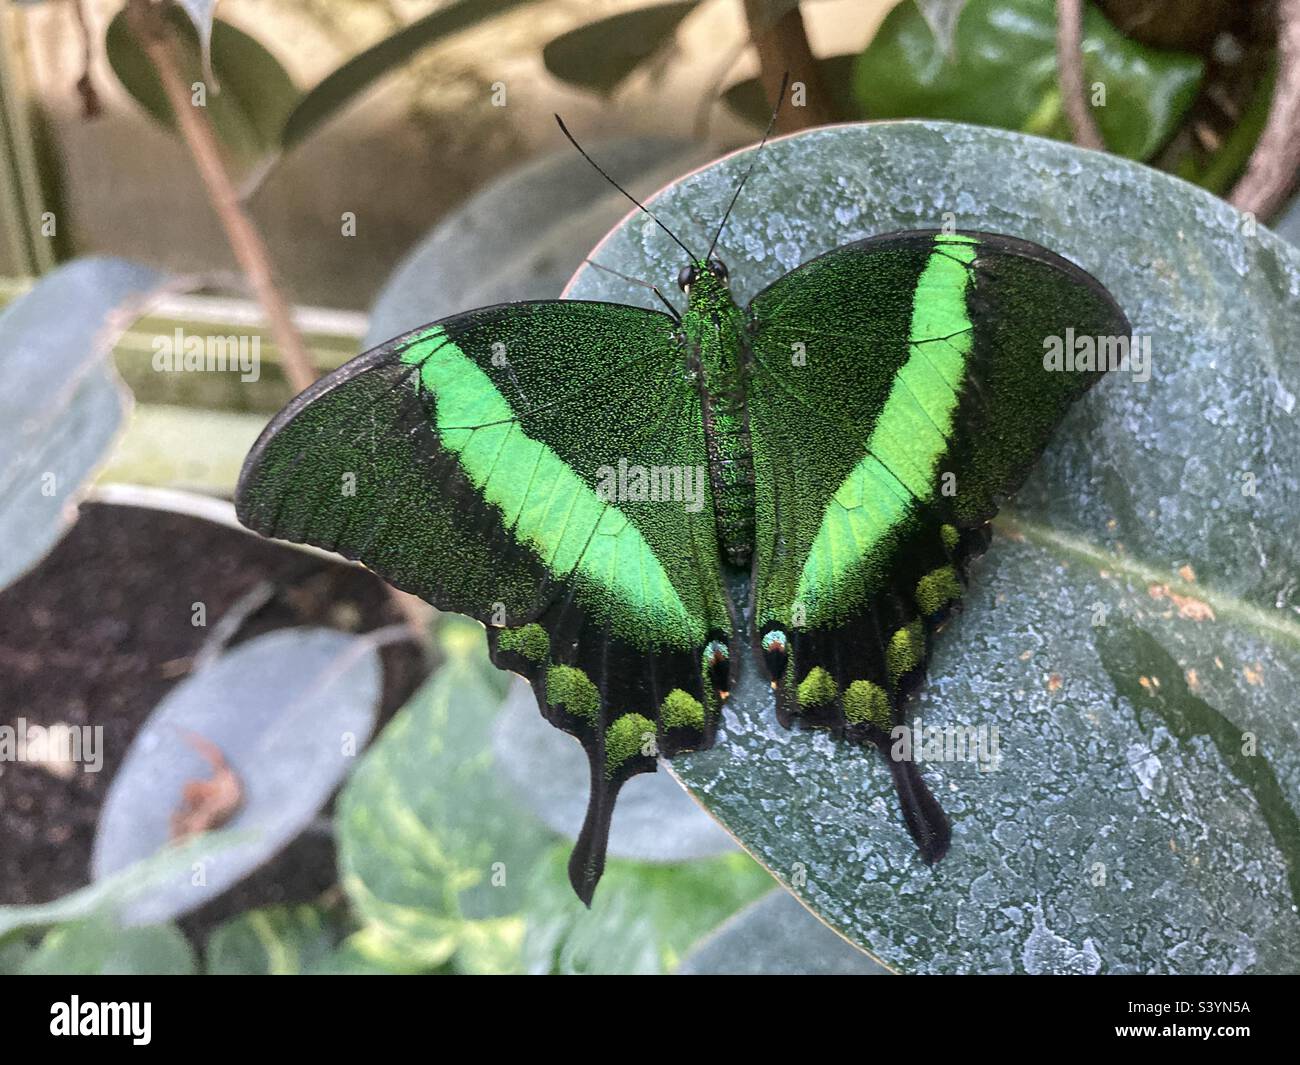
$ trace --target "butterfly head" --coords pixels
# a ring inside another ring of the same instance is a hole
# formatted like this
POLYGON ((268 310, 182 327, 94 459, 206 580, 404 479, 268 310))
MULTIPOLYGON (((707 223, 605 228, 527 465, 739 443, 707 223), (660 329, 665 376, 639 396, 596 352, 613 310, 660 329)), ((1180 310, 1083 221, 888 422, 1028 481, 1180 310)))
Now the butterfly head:
POLYGON ((694 260, 683 266, 676 281, 680 289, 690 298, 696 289, 702 295, 712 290, 725 289, 729 286, 729 275, 725 265, 720 259, 711 256, 707 259, 694 260))

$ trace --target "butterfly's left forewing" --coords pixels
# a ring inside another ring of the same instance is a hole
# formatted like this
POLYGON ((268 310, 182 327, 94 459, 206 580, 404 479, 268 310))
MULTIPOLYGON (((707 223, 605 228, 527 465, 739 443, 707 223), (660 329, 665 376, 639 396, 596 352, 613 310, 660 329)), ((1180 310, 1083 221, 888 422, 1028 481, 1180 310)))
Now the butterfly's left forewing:
POLYGON ((592 763, 592 803, 569 870, 576 889, 588 901, 603 867, 606 837, 616 792, 629 775, 655 769, 655 755, 711 744, 720 701, 709 653, 729 642, 732 626, 720 568, 697 388, 687 377, 681 345, 669 316, 633 307, 578 301, 548 301, 486 307, 421 328, 353 361, 309 389, 272 422, 247 459, 236 496, 240 519, 258 532, 338 550, 439 607, 476 617, 487 625, 493 661, 528 678, 547 720, 580 738, 592 763))
MULTIPOLYGON (((754 624, 760 653, 773 675, 781 720, 834 728, 842 736, 883 746, 923 676, 933 633, 961 599, 968 560, 983 549, 999 501, 1018 487, 1067 409, 1101 375, 1098 370, 1053 372, 1044 365, 1051 337, 1129 337, 1129 324, 1105 290, 1085 272, 1035 244, 993 235, 918 231, 876 238, 836 249, 781 278, 752 300, 749 412, 756 481, 754 624)), ((910 761, 890 760, 908 825, 927 859, 941 857, 948 844, 948 822, 910 761)))

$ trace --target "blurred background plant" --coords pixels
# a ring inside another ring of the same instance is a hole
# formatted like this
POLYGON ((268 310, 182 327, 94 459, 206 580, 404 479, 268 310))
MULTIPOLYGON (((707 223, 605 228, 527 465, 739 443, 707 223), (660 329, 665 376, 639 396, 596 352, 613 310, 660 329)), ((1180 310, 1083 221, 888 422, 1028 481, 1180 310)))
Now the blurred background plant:
POLYGON ((269 415, 317 376, 379 340, 454 311, 499 300, 555 296, 627 205, 561 143, 549 114, 558 110, 606 166, 641 196, 757 135, 785 70, 796 86, 780 132, 866 119, 944 119, 1074 141, 1168 171, 1289 232, 1300 136, 1300 4, 1293 0, 713 0, 650 4, 620 0, 221 0, 11 0, 0 7, 0 222, 0 372, 4 372, 0 586, 1 722, 105 727, 105 772, 85 775, 51 760, 0 766, 0 971, 350 972, 467 971, 885 971, 812 918, 663 773, 630 789, 611 850, 615 859, 589 915, 569 895, 562 858, 576 826, 583 767, 556 768, 566 751, 528 731, 538 718, 487 664, 480 632, 388 590, 361 569, 242 533, 227 504, 243 456, 269 415), (178 368, 187 337, 256 341, 257 379, 178 368))

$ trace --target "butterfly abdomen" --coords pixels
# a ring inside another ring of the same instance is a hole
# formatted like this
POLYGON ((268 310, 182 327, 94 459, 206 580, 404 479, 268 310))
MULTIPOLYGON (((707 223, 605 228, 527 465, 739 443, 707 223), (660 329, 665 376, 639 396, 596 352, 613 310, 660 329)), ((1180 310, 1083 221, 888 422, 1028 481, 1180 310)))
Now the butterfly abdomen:
POLYGON ((683 322, 690 362, 698 383, 716 525, 722 554, 732 565, 747 566, 754 550, 755 477, 746 401, 744 316, 723 284, 701 282, 691 291, 691 303, 683 322))

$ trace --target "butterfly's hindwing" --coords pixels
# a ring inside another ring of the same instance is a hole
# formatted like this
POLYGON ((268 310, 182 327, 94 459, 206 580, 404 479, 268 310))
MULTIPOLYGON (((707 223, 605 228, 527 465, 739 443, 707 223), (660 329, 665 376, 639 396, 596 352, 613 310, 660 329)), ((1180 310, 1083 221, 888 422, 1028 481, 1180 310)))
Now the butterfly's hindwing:
POLYGON ((727 646, 733 626, 721 575, 697 389, 685 374, 681 344, 669 316, 629 306, 551 300, 481 309, 427 326, 358 358, 305 392, 272 422, 247 459, 236 497, 240 519, 262 533, 337 550, 441 608, 464 613, 487 624, 493 661, 528 678, 547 720, 580 738, 592 764, 592 804, 570 868, 576 890, 587 901, 599 877, 615 795, 628 776, 655 769, 657 755, 711 744, 720 706, 709 650, 727 646), (627 475, 630 468, 682 489, 686 498, 669 498, 627 475))
MULTIPOLYGON (((1035 244, 993 235, 920 231, 889 235, 838 248, 784 276, 752 300, 749 423, 757 477, 753 615, 759 652, 773 675, 781 720, 828 728, 851 739, 884 746, 923 677, 934 634, 960 602, 970 560, 988 545, 988 524, 1002 499, 1018 487, 1070 405, 1100 376, 1100 372, 1049 372, 1044 363, 1045 340, 1056 335, 1129 336, 1129 324, 1105 290, 1080 269, 1035 244)), ((909 827, 931 861, 947 849, 947 822, 912 764, 890 760, 909 827)))

